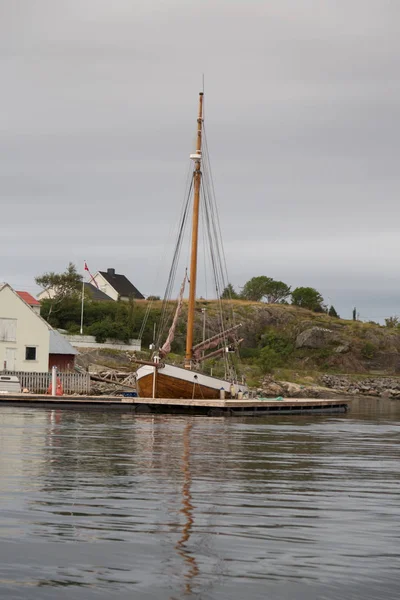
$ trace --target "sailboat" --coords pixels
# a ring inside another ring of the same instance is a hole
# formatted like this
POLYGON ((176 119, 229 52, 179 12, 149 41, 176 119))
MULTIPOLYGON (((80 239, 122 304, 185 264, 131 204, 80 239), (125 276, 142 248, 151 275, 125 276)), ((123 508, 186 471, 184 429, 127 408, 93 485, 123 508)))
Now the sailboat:
MULTIPOLYGON (((189 276, 185 275, 180 291, 177 308, 165 343, 155 351, 151 361, 136 361, 141 364, 136 373, 136 383, 139 396, 146 398, 185 399, 212 399, 241 397, 249 392, 243 380, 239 381, 232 361, 228 361, 232 352, 236 351, 241 340, 236 337, 241 324, 235 324, 226 328, 226 319, 221 317, 220 324, 220 332, 195 344, 194 337, 198 253, 199 223, 201 200, 205 198, 203 190, 210 183, 204 180, 202 168, 207 167, 208 154, 203 152, 202 145, 204 134, 203 111, 203 92, 199 96, 196 149, 189 157, 193 162, 189 193, 193 190, 190 266, 189 276), (164 360, 170 351, 178 320, 182 311, 184 289, 187 280, 189 285, 188 314, 187 318, 185 363, 183 367, 171 364, 164 360), (224 376, 217 377, 204 373, 200 367, 204 360, 218 356, 224 360, 225 368, 224 376), (217 348, 206 355, 205 350, 217 348)), ((215 214, 211 208, 206 215, 209 231, 216 233, 215 214)), ((214 274, 218 271, 214 255, 213 260, 214 274)), ((176 263, 172 264, 170 275, 176 268, 176 263)), ((214 243, 214 254, 220 254, 214 243)), ((175 251, 174 260, 179 253, 175 251)))

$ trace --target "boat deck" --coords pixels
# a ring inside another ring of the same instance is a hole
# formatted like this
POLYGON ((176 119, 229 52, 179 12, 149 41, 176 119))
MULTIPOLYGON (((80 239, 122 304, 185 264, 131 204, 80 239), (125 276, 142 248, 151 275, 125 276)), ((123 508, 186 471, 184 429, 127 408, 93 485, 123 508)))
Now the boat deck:
POLYGON ((84 407, 99 408, 115 408, 140 414, 194 414, 213 416, 260 416, 264 414, 278 413, 297 414, 310 412, 318 413, 345 412, 349 407, 350 399, 313 399, 309 398, 265 399, 258 398, 248 399, 232 399, 222 400, 145 398, 131 397, 101 396, 52 396, 44 394, 18 394, 9 393, 0 395, 0 406, 30 406, 60 408, 84 407))

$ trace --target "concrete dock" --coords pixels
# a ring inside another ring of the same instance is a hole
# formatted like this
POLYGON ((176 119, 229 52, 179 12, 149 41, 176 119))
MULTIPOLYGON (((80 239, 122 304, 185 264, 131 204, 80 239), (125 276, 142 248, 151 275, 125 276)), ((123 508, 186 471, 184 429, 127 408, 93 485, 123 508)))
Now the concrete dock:
POLYGON ((193 399, 189 400, 183 399, 142 398, 134 397, 108 396, 52 396, 44 394, 8 394, 0 394, 0 407, 5 405, 62 408, 84 407, 125 410, 139 414, 184 414, 216 416, 259 416, 267 414, 290 414, 347 412, 350 399, 311 399, 307 398, 267 399, 258 398, 248 399, 213 400, 193 399))

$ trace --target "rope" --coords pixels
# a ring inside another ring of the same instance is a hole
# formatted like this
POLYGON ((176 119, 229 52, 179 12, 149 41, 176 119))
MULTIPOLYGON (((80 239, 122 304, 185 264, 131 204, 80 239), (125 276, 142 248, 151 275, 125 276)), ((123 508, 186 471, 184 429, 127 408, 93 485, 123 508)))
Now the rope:
POLYGON ((177 239, 174 251, 172 263, 169 274, 165 293, 161 310, 160 324, 157 337, 156 347, 159 347, 167 325, 171 315, 171 309, 168 308, 168 301, 170 300, 174 283, 183 241, 185 229, 187 222, 191 193, 193 185, 193 176, 192 174, 190 185, 181 216, 177 239))

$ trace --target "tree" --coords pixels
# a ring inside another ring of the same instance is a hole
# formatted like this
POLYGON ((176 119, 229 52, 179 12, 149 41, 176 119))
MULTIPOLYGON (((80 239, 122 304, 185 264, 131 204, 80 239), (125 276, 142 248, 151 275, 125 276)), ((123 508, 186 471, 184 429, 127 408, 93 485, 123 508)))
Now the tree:
POLYGON ((386 318, 385 319, 385 323, 386 327, 390 328, 394 328, 398 326, 399 324, 399 318, 400 317, 394 316, 386 318))
POLYGON ((290 286, 287 286, 284 282, 276 281, 272 279, 268 287, 266 297, 268 303, 281 303, 285 301, 290 295, 291 291, 290 286))
POLYGON ((238 293, 235 291, 233 285, 229 282, 226 287, 224 289, 220 297, 222 299, 238 299, 239 297, 238 293))
POLYGON ((35 277, 36 284, 41 287, 47 292, 49 300, 51 301, 48 317, 54 312, 58 310, 60 303, 67 298, 70 298, 78 295, 82 281, 82 276, 78 273, 74 264, 70 262, 67 268, 63 273, 47 272, 42 275, 35 277))
POLYGON ((333 305, 331 305, 328 312, 328 315, 332 317, 339 318, 340 318, 333 305))
POLYGON ((244 286, 241 295, 244 299, 254 301, 260 301, 265 297, 268 303, 279 303, 284 302, 286 298, 290 295, 290 286, 288 286, 284 283, 280 281, 276 281, 269 277, 265 276, 260 276, 251 278, 244 286))
POLYGON ((297 306, 318 312, 323 312, 323 298, 321 294, 314 288, 310 287, 298 287, 291 293, 292 299, 292 304, 297 306))

